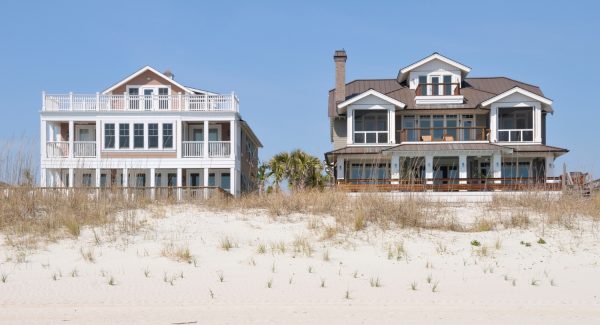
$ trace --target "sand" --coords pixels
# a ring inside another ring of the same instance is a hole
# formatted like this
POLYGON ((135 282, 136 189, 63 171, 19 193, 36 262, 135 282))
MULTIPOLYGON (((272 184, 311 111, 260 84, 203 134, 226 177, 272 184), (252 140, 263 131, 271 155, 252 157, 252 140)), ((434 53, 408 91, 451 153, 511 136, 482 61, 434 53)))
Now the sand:
MULTIPOLYGON (((600 324, 600 241, 595 223, 587 222, 573 229, 555 226, 533 226, 528 229, 511 229, 472 233, 431 230, 397 229, 383 231, 375 226, 368 226, 364 231, 339 233, 332 239, 323 240, 323 226, 310 230, 311 216, 300 214, 274 218, 261 211, 231 212, 214 212, 191 206, 174 206, 165 218, 155 218, 143 213, 138 217, 146 223, 135 235, 117 235, 109 229, 84 229, 79 237, 48 244, 21 257, 11 246, 0 245, 0 274, 6 275, 6 282, 0 282, 0 324, 339 324, 397 324, 403 322, 413 324, 465 323, 504 324, 517 321, 527 324, 600 324), (188 248, 193 257, 187 262, 164 256, 170 248, 188 248), (227 251, 220 246, 226 237, 234 246, 227 251), (93 256, 93 261, 86 261, 84 255, 93 256), (259 253, 259 246, 264 246, 267 252, 259 253), (481 246, 472 246, 475 239, 481 246), (545 244, 537 243, 543 237, 545 244)), ((326 224, 333 224, 329 218, 317 217, 326 224)), ((463 208, 463 215, 469 215, 469 208, 463 208)))

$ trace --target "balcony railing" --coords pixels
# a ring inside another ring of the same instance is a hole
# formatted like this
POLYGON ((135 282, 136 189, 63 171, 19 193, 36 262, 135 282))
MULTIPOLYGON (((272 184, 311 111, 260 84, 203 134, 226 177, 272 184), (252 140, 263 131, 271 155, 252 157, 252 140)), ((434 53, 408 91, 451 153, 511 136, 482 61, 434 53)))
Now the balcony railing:
POLYGON ((96 157, 96 142, 94 141, 75 141, 74 144, 74 157, 80 158, 89 157, 96 157))
POLYGON ((183 157, 203 157, 204 148, 204 144, 203 141, 183 141, 183 157))
POLYGON ((107 95, 97 94, 93 95, 77 94, 44 94, 42 111, 76 111, 80 112, 97 111, 126 112, 137 111, 135 112, 150 111, 228 111, 239 112, 239 101, 235 94, 225 95, 190 95, 186 94, 172 95, 107 95))
POLYGON ((529 142, 533 141, 533 129, 498 129, 498 142, 529 142))
POLYGON ((69 155, 69 142, 65 141, 53 141, 51 142, 47 142, 46 147, 46 154, 48 158, 57 158, 68 157, 69 155))
POLYGON ((489 129, 482 127, 442 127, 438 128, 407 128, 397 131, 398 136, 396 139, 397 142, 419 142, 442 141, 486 141, 489 137, 489 129))
POLYGON ((424 83, 418 85, 416 89, 416 96, 449 96, 460 95, 460 83, 424 83))
POLYGON ((231 148, 230 142, 228 141, 209 141, 209 157, 229 157, 231 153, 230 146, 231 148))

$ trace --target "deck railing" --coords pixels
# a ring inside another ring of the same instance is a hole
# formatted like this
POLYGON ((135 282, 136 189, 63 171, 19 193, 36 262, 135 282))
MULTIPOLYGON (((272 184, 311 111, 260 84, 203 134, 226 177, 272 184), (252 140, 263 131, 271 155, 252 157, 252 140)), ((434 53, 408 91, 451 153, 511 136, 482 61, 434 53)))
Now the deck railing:
POLYGON ((239 101, 234 93, 226 95, 191 95, 187 94, 167 95, 131 95, 125 94, 119 95, 87 94, 45 94, 44 92, 42 111, 76 111, 80 112, 95 111, 109 111, 114 112, 143 111, 230 111, 239 112, 239 101))
POLYGON ((96 142, 94 141, 75 141, 74 144, 74 157, 82 158, 87 157, 96 157, 96 142))
POLYGON ((489 129, 482 127, 433 127, 429 128, 405 128, 397 131, 397 142, 403 142, 412 141, 417 142, 440 141, 486 141, 489 137, 489 129))
POLYGON ((500 191, 544 190, 551 191, 557 191, 562 189, 562 181, 560 177, 540 177, 536 178, 450 178, 443 179, 439 178, 427 179, 423 178, 407 179, 354 179, 338 181, 337 185, 340 189, 352 192, 366 192, 373 191, 378 192, 401 191, 412 191, 416 192, 423 191, 500 191))
POLYGON ((498 142, 529 142, 533 141, 533 129, 498 129, 498 142))
POLYGON ((231 153, 231 145, 229 141, 209 141, 209 157, 218 157, 216 158, 225 157, 229 157, 231 153))
POLYGON ((460 95, 460 83, 422 83, 417 86, 416 91, 416 96, 445 96, 460 95))
POLYGON ((183 157, 203 157, 204 153, 204 142, 202 141, 183 141, 183 157))
POLYGON ((65 141, 50 141, 52 142, 47 142, 46 147, 46 154, 47 158, 57 158, 68 157, 69 155, 69 142, 65 141))

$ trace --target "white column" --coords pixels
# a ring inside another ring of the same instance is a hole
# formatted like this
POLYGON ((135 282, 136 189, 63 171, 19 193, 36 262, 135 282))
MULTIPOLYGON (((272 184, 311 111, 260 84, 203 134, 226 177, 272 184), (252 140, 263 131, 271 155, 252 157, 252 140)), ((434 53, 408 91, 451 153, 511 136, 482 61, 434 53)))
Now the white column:
POLYGON ((235 159, 236 157, 236 148, 237 142, 236 135, 237 137, 236 126, 236 122, 237 121, 234 120, 230 121, 230 155, 231 159, 235 159))
POLYGON ((489 141, 493 143, 493 142, 497 142, 497 136, 498 108, 494 105, 496 104, 492 104, 492 107, 490 111, 490 132, 489 141))
POLYGON ((400 172, 400 156, 398 155, 393 155, 391 159, 391 174, 392 184, 399 184, 400 172))
MULTIPOLYGON (((502 177, 501 170, 501 154, 499 153, 494 153, 492 156, 492 168, 493 178, 497 178, 498 179, 502 177)), ((494 183, 500 183, 500 180, 495 180, 494 183)))
POLYGON ((389 119, 388 128, 389 126, 388 133, 388 143, 394 144, 395 142, 396 127, 395 124, 395 110, 391 108, 388 112, 388 121, 389 119))
POLYGON ((536 104, 533 109, 534 122, 533 127, 534 125, 534 141, 538 143, 541 143, 542 139, 542 132, 541 121, 542 117, 541 116, 541 107, 540 105, 536 104))
POLYGON ((100 168, 96 168, 95 171, 95 185, 96 187, 100 187, 101 185, 101 170, 100 168))
POLYGON ((177 158, 180 159, 182 155, 183 146, 183 142, 182 121, 176 121, 175 124, 175 129, 176 129, 173 136, 173 144, 176 151, 177 158))
POLYGON ((182 189, 181 191, 182 183, 182 168, 177 168, 177 180, 176 178, 177 184, 177 199, 180 200, 182 199, 182 189))
POLYGON ((425 156, 425 170, 426 184, 433 184, 433 179, 434 175, 433 170, 433 157, 432 155, 429 155, 425 156))
POLYGON ((128 172, 128 168, 123 168, 122 173, 122 182, 121 186, 126 187, 130 186, 129 185, 128 172))
POLYGON ((208 149, 209 143, 208 139, 209 129, 209 121, 205 120, 204 122, 203 129, 204 148, 203 149, 204 151, 203 156, 204 158, 208 158, 209 157, 208 152, 209 154, 209 147, 208 149))
POLYGON ((545 172, 546 182, 551 182, 546 178, 550 177, 554 177, 554 156, 547 156, 545 159, 545 172))
POLYGON ((68 171, 68 187, 72 188, 73 186, 74 188, 74 170, 73 168, 69 168, 68 171))
MULTIPOLYGON (((44 120, 41 121, 40 138, 40 146, 41 144, 40 151, 41 159, 43 159, 47 157, 46 153, 47 141, 47 133, 48 135, 47 122, 44 120)), ((46 186, 46 184, 42 184, 42 186, 46 186)))
POLYGON ((347 114, 347 144, 352 144, 353 142, 353 110, 349 108, 348 107, 347 114))
POLYGON ((343 158, 341 158, 337 160, 336 167, 337 168, 336 179, 341 180, 345 179, 345 159, 343 158))
POLYGON ((69 122, 69 132, 68 136, 69 146, 69 158, 73 158, 74 156, 74 122, 75 121, 71 120, 69 122))
MULTIPOLYGON (((459 179, 466 179, 467 177, 467 156, 465 155, 460 155, 459 158, 459 179)), ((459 180, 459 184, 467 184, 467 181, 465 180, 459 180)))
POLYGON ((40 173, 40 186, 42 187, 46 187, 47 185, 47 172, 46 168, 41 168, 40 173))
POLYGON ((232 167, 230 169, 230 193, 235 196, 237 196, 237 188, 235 180, 236 180, 235 175, 235 169, 236 168, 232 167))
POLYGON ((155 178, 156 170, 155 168, 151 168, 150 171, 150 185, 151 189, 150 191, 151 199, 154 200, 155 198, 155 189, 156 185, 155 178))
POLYGON ((102 121, 98 120, 96 122, 96 137, 95 141, 96 145, 96 158, 100 158, 101 148, 101 143, 102 143, 101 139, 102 135, 101 130, 101 122, 102 121))
POLYGON ((209 169, 205 167, 204 169, 203 167, 203 186, 205 187, 209 186, 208 183, 209 173, 209 169))

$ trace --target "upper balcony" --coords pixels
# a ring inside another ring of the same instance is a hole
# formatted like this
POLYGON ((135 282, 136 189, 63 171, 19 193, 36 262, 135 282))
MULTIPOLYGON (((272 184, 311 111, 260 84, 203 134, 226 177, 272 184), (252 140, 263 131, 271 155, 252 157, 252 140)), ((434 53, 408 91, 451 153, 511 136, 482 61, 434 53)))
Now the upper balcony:
POLYGON ((429 128, 405 128, 397 131, 396 143, 405 142, 421 142, 444 141, 489 141, 489 129, 482 127, 433 127, 429 128))
POLYGON ((416 104, 462 104, 464 98, 461 94, 460 89, 460 83, 450 83, 452 82, 438 83, 434 82, 432 83, 419 83, 415 90, 415 98, 416 104))
POLYGON ((90 95, 82 94, 47 94, 43 93, 43 100, 42 111, 49 112, 160 112, 179 111, 200 112, 204 111, 225 112, 239 112, 239 101, 234 93, 227 95, 191 95, 187 94, 167 95, 114 95, 94 94, 90 95))

